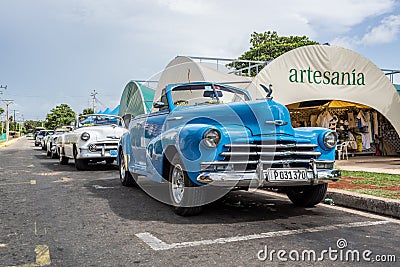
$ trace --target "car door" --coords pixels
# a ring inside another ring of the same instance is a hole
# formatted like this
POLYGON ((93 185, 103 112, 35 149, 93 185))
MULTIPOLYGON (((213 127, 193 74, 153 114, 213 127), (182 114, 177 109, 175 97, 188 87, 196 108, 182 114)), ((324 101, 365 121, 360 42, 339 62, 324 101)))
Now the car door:
POLYGON ((164 104, 160 106, 158 111, 145 115, 138 116, 133 120, 131 122, 130 133, 132 150, 135 169, 138 170, 138 173, 147 174, 147 164, 146 155, 147 147, 150 141, 160 135, 166 118, 169 112, 168 102, 164 91, 160 101, 158 103, 162 102, 164 104))

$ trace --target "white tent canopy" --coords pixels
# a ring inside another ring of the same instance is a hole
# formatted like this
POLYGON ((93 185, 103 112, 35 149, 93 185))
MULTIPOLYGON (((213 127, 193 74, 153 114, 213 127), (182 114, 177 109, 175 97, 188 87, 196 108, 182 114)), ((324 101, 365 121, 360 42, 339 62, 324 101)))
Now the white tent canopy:
POLYGON ((400 97, 394 86, 381 70, 368 59, 353 51, 339 47, 323 45, 312 45, 298 48, 284 54, 271 62, 254 78, 248 89, 253 98, 265 97, 265 92, 258 84, 273 85, 273 91, 272 95, 276 101, 286 105, 294 103, 315 100, 341 100, 358 103, 372 107, 386 117, 400 135, 400 97))
POLYGON ((251 78, 247 77, 239 76, 232 74, 227 74, 217 70, 211 67, 206 63, 197 62, 189 57, 183 56, 178 56, 170 62, 166 67, 162 73, 158 82, 157 89, 155 95, 155 100, 159 99, 161 95, 161 91, 165 86, 169 84, 182 83, 204 81, 222 83, 235 83, 234 86, 242 88, 246 88, 249 84, 251 82, 251 78))

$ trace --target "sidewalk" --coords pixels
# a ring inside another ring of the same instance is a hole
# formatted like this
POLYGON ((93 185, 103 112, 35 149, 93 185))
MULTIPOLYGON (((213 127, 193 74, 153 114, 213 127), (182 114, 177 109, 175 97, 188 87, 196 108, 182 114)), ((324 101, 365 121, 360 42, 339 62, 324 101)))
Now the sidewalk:
POLYGON ((13 139, 10 140, 2 143, 0 143, 0 149, 7 147, 13 144, 22 138, 25 138, 25 136, 21 136, 23 137, 20 137, 13 139))
MULTIPOLYGON (((329 189, 326 198, 332 199, 336 205, 372 212, 383 215, 400 218, 400 201, 396 200, 372 196, 339 189, 329 189)), ((354 171, 360 171, 381 173, 396 174, 400 175, 400 157, 389 157, 361 156, 359 157, 349 158, 349 160, 341 160, 335 162, 335 167, 341 170, 354 171)))
POLYGON ((340 160, 335 162, 335 167, 342 170, 353 171, 361 171, 382 173, 395 174, 400 174, 400 157, 392 157, 370 156, 360 156, 358 157, 349 157, 349 160, 340 160))

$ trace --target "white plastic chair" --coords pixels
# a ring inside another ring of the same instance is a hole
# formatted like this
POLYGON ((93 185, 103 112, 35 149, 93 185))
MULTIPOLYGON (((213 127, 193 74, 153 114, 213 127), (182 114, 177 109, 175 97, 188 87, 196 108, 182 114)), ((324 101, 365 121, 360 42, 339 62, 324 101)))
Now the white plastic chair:
POLYGON ((338 144, 336 149, 338 154, 338 160, 344 159, 345 156, 347 161, 348 159, 348 142, 346 141, 340 144, 338 144))

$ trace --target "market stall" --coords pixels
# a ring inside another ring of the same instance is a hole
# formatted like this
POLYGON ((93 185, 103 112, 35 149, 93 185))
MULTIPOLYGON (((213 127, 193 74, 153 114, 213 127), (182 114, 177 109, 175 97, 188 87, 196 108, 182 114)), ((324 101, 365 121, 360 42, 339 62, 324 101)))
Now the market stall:
POLYGON ((368 106, 346 101, 332 100, 330 101, 311 101, 292 104, 287 106, 291 114, 292 123, 294 127, 322 127, 329 128, 338 134, 339 146, 339 150, 345 146, 345 152, 353 156, 362 154, 379 155, 396 155, 396 148, 382 136, 387 135, 387 120, 379 112, 368 106))

